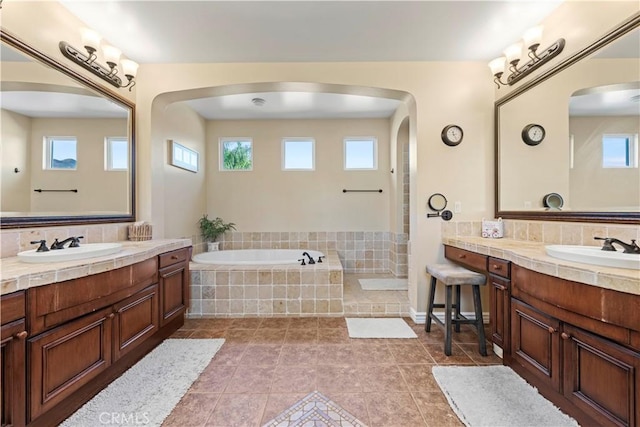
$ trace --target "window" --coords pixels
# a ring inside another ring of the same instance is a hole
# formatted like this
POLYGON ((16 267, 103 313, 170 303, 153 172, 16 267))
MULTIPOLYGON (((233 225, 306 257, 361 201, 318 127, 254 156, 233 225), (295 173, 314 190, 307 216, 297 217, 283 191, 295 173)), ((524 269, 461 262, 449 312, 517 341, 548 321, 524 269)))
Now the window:
POLYGON ((105 169, 109 171, 122 171, 128 169, 129 161, 129 154, 128 141, 127 137, 107 137, 105 140, 105 169))
POLYGON ((315 165, 314 140, 310 138, 285 138, 282 142, 282 170, 315 170, 315 165))
POLYGON ((344 138, 344 170, 373 170, 377 169, 377 142, 376 138, 370 137, 359 137, 355 138, 344 138))
POLYGON ((638 167, 638 136, 629 134, 605 134, 602 139, 603 157, 602 168, 634 168, 638 167))
POLYGON ((44 162, 44 169, 57 170, 77 170, 77 141, 75 137, 45 137, 44 162))
POLYGON ((252 140, 249 138, 220 138, 220 170, 225 171, 248 171, 252 170, 252 140))

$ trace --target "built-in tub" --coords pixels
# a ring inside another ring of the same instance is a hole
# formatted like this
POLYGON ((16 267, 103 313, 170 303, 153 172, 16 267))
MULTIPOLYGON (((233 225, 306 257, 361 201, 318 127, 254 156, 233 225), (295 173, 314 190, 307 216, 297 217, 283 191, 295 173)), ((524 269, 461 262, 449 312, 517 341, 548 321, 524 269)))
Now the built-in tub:
POLYGON ((338 316, 343 315, 343 269, 336 250, 321 251, 302 249, 255 249, 253 250, 226 250, 203 253, 194 256, 190 264, 191 284, 188 318, 205 317, 338 316), (302 259, 302 252, 308 252, 315 260, 324 253, 327 255, 320 263, 302 265, 297 259, 302 259))
POLYGON ((301 255, 306 251, 316 262, 319 256, 325 256, 322 252, 310 250, 296 249, 243 249, 241 250, 228 250, 205 252, 193 256, 193 262, 203 264, 226 265, 271 265, 294 264, 302 264, 299 260, 304 259, 308 262, 308 257, 301 255))

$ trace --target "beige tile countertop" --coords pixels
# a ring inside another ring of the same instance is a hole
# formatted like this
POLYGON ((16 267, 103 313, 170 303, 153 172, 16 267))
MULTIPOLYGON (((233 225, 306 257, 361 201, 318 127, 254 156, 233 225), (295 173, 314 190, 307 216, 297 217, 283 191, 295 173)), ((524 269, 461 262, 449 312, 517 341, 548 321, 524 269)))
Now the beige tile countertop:
POLYGON ((614 268, 568 261, 552 257, 546 254, 544 243, 506 239, 490 239, 479 237, 465 236, 443 237, 443 244, 511 261, 520 266, 541 273, 595 286, 637 295, 640 295, 640 270, 614 268))
POLYGON ((193 245, 190 239, 162 239, 136 242, 127 241, 121 242, 123 246, 122 250, 114 254, 104 256, 71 261, 46 263, 26 263, 20 260, 15 256, 0 259, 0 279, 1 295, 7 294, 16 291, 77 278, 99 273, 134 264, 166 252, 193 245))

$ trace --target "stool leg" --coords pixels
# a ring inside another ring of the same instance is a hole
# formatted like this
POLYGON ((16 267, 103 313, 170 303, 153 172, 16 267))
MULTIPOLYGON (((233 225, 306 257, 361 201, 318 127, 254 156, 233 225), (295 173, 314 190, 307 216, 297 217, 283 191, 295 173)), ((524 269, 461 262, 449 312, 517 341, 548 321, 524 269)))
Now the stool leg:
POLYGON ((452 322, 452 286, 446 286, 445 312, 445 349, 444 351, 445 355, 450 356, 451 354, 451 344, 452 336, 451 338, 452 330, 451 332, 452 322))
POLYGON ((431 284, 428 303, 426 318, 425 327, 425 332, 430 332, 431 326, 431 320, 432 322, 431 316, 433 312, 436 288, 436 283, 437 279, 432 276, 431 279, 431 284))
MULTIPOLYGON (((455 312, 454 310, 455 316, 453 317, 457 320, 460 319, 460 312, 461 296, 460 285, 455 285, 455 312)), ((454 326, 455 328, 455 332, 460 332, 460 324, 456 322, 455 322, 454 326)))
POLYGON ((479 351, 482 356, 487 356, 486 343, 485 335, 484 330, 482 318, 482 310, 479 285, 473 285, 473 295, 475 311, 476 321, 475 325, 477 329, 479 340, 479 351))

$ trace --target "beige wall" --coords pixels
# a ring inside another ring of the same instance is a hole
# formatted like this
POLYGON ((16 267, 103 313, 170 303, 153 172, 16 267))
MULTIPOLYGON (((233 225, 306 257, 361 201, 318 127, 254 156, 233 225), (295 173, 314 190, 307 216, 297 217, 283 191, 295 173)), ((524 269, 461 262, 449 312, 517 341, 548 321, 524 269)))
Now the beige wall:
POLYGON ((570 188, 572 200, 572 208, 580 210, 597 210, 608 209, 637 211, 640 204, 640 170, 637 166, 633 168, 602 168, 602 134, 632 134, 637 135, 640 131, 640 121, 638 116, 621 116, 619 117, 571 117, 569 121, 570 132, 574 137, 574 166, 570 171, 570 188))
POLYGON ((218 216, 235 223, 239 231, 344 231, 348 230, 369 231, 389 231, 389 119, 350 119, 346 120, 248 120, 208 121, 207 126, 207 212, 213 217, 218 216), (345 171, 343 167, 343 139, 349 136, 372 136, 378 140, 378 169, 371 171, 345 171), (249 137, 253 139, 253 171, 219 171, 218 140, 223 137, 249 137), (284 137, 309 137, 315 139, 315 171, 282 171, 281 143, 284 137), (384 193, 343 193, 341 189, 382 189, 384 193))
POLYGON ((0 109, 0 128, 1 190, 0 211, 9 212, 28 212, 30 208, 30 170, 30 153, 29 146, 31 123, 30 118, 4 109, 0 109), (19 172, 15 173, 14 168, 18 168, 19 172))
POLYGON ((127 136, 127 119, 54 119, 32 118, 31 123, 30 141, 31 153, 31 189, 78 189, 78 193, 38 193, 31 191, 31 212, 101 212, 118 213, 129 212, 129 203, 130 197, 128 181, 129 171, 105 171, 105 138, 127 136), (43 170, 43 139, 48 136, 75 136, 77 140, 77 170, 43 170))
POLYGON ((206 177, 208 172, 206 134, 206 121, 199 115, 183 103, 177 103, 169 106, 163 112, 163 119, 158 122, 158 131, 164 135, 162 139, 165 147, 162 169, 166 178, 164 187, 165 197, 163 210, 169 213, 165 218, 164 225, 164 234, 166 238, 183 237, 191 238, 198 235, 197 226, 197 221, 206 211, 206 177), (199 172, 193 172, 170 165, 170 141, 175 141, 182 145, 199 153, 199 172))

